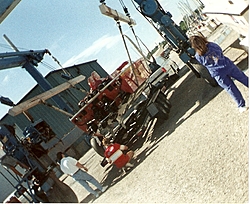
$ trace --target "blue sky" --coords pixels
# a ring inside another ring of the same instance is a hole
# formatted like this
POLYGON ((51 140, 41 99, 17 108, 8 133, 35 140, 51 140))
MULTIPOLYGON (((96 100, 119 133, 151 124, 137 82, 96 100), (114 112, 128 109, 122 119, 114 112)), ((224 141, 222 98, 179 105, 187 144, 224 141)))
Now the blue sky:
MULTIPOLYGON (((60 1, 46 0, 36 1, 22 0, 17 6, 0 25, 0 52, 14 52, 2 36, 5 33, 20 51, 29 50, 39 50, 48 49, 57 60, 65 67, 97 59, 97 61, 109 74, 124 61, 128 59, 116 22, 112 18, 102 15, 99 9, 99 0, 76 0, 72 1, 68 0, 60 1)), ((19 67, 5 70, 0 70, 0 95, 11 99, 16 104, 36 83, 32 77, 23 69, 19 67)), ((123 0, 131 16, 137 24, 134 28, 136 33, 145 44, 151 49, 157 45, 162 39, 154 29, 141 15, 134 7, 130 0, 123 0)), ((180 13, 177 7, 177 1, 162 0, 159 1, 165 10, 172 13, 174 21, 178 23, 181 18, 180 13)), ((45 66, 42 63, 48 63, 56 69, 60 67, 52 59, 49 55, 45 55, 44 59, 37 68, 44 76, 52 70, 45 66)), ((118 0, 106 0, 106 5, 122 13, 124 12, 118 0)), ((123 32, 130 37, 134 39, 128 24, 122 23, 123 32)), ((132 56, 132 60, 136 60, 140 56, 128 42, 129 50, 132 56)), ((9 107, 0 103, 0 119, 8 112, 9 107)))

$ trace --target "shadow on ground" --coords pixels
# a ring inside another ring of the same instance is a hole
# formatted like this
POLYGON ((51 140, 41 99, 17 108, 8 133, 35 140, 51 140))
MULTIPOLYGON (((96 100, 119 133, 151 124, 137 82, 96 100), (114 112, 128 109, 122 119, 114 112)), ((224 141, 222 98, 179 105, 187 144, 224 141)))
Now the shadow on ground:
MULTIPOLYGON (((170 136, 182 123, 195 113, 201 109, 221 92, 223 90, 219 87, 213 87, 208 84, 202 79, 196 78, 194 74, 190 70, 178 81, 171 88, 166 91, 166 93, 172 105, 170 113, 169 119, 166 121, 160 119, 156 119, 151 122, 148 126, 148 128, 142 137, 133 139, 129 146, 131 150, 135 151, 135 157, 131 161, 134 167, 123 171, 111 165, 111 166, 106 167, 102 181, 102 184, 110 187, 116 184, 124 178, 138 166, 157 148, 159 144, 166 136, 170 136), (153 134, 156 128, 158 133, 160 132, 160 134, 153 134)), ((244 70, 248 68, 248 58, 239 63, 238 65, 240 69, 244 70)), ((87 203, 92 201, 95 199, 91 194, 84 199, 80 203, 87 203)))

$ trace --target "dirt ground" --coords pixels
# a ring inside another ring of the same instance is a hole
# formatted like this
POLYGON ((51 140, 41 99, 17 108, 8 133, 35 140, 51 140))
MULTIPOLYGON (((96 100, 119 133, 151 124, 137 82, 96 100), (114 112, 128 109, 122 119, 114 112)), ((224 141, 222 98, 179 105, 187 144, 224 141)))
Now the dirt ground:
MULTIPOLYGON (((248 154, 248 120, 249 112, 239 113, 234 102, 226 92, 219 87, 212 87, 203 80, 195 77, 193 73, 189 71, 176 83, 172 87, 167 94, 172 106, 170 117, 167 121, 161 121, 154 120, 149 126, 147 132, 132 145, 131 149, 135 151, 135 157, 132 161, 135 167, 125 172, 119 170, 112 166, 101 167, 100 162, 103 159, 92 150, 91 150, 79 160, 88 167, 91 174, 104 185, 110 186, 105 193, 101 194, 99 198, 95 198, 71 178, 67 177, 65 181, 75 192, 80 203, 86 203, 90 202, 97 203, 230 203, 248 203, 248 163, 249 159, 248 154)), ((236 82, 244 97, 248 106, 248 99, 249 93, 247 88, 236 82)), ((248 57, 238 65, 248 76, 248 57)))
MULTIPOLYGON (((135 157, 131 162, 135 166, 125 172, 108 165, 103 168, 100 164, 102 158, 92 149, 79 160, 86 165, 93 176, 104 185, 110 187, 99 198, 95 198, 91 195, 81 186, 69 177, 61 177, 72 188, 81 203, 148 203, 248 203, 249 199, 248 173, 249 161, 249 142, 248 137, 249 129, 249 111, 240 114, 235 103, 227 93, 219 87, 211 87, 202 79, 197 79, 192 72, 188 71, 166 92, 172 106, 169 119, 165 121, 155 119, 148 127, 147 131, 130 148, 135 151, 135 157)), ((229 46, 237 38, 234 32, 228 33, 226 27, 220 27, 209 37, 210 41, 220 41, 225 53, 248 75, 248 57, 244 56, 238 59, 241 54, 239 49, 229 46), (222 42, 223 34, 228 40, 222 42)), ((249 106, 249 90, 237 81, 236 83, 249 106)), ((183 63, 176 60, 177 64, 182 67, 183 63)))

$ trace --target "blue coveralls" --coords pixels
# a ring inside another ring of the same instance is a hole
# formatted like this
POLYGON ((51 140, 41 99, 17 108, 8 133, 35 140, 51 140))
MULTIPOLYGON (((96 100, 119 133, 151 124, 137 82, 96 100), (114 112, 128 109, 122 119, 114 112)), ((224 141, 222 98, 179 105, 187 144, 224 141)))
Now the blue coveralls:
POLYGON ((227 91, 236 102, 239 108, 240 107, 244 107, 245 105, 245 101, 243 98, 241 93, 231 78, 231 77, 237 80, 243 84, 247 87, 248 87, 248 78, 230 59, 223 55, 223 52, 221 48, 216 44, 212 42, 207 43, 208 51, 202 56, 196 53, 195 57, 199 62, 207 68, 210 74, 217 82, 221 87, 227 91))

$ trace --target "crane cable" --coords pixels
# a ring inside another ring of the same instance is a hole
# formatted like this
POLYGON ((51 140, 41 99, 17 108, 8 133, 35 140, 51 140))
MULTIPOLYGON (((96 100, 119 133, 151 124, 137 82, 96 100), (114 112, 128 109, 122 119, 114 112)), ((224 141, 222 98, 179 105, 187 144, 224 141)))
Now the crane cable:
MULTIPOLYGON (((116 19, 115 19, 117 23, 120 33, 121 34, 124 45, 129 59, 129 63, 130 63, 132 68, 131 70, 133 74, 135 77, 134 76, 135 80, 135 81, 133 80, 134 83, 138 86, 139 86, 139 83, 135 73, 135 66, 131 59, 131 57, 126 43, 125 36, 122 31, 121 24, 120 26, 120 21, 116 19)), ((130 104, 129 102, 127 105, 126 105, 124 110, 128 110, 128 108, 130 104)), ((132 101, 134 100, 136 95, 134 94, 132 94, 132 101)), ((124 120, 123 118, 122 123, 124 120)))
MULTIPOLYGON (((163 40, 168 42, 167 38, 165 36, 161 31, 160 33, 160 29, 156 27, 155 23, 143 14, 141 10, 138 8, 139 6, 137 7, 133 1, 134 0, 131 0, 131 1, 135 8, 149 23, 154 27, 156 31, 163 39, 163 40)), ((161 12, 162 11, 165 15, 166 13, 160 4, 158 0, 155 0, 161 12)), ((172 49, 176 52, 178 53, 178 49, 177 49, 173 47, 172 49)), ((151 53, 150 51, 150 53, 151 55, 153 59, 154 59, 152 54, 151 53)))
MULTIPOLYGON (((136 40, 137 44, 141 51, 142 53, 142 47, 141 49, 140 44, 138 40, 138 37, 135 33, 135 31, 132 24, 130 23, 127 24, 129 25, 132 32, 136 40)), ((126 15, 127 16, 130 18, 131 17, 128 11, 128 9, 125 5, 123 1, 124 0, 119 0, 122 7, 124 11, 124 12, 126 15)))
MULTIPOLYGON (((139 51, 136 46, 136 48, 138 52, 142 55, 143 59, 151 64, 152 63, 157 64, 156 60, 152 53, 142 40, 140 38, 138 35, 136 35, 135 31, 132 25, 130 23, 129 25, 135 38, 138 45, 138 48, 141 50, 139 51), (148 53, 147 56, 144 55, 142 49, 140 45, 140 43, 145 47, 148 53), (153 62, 150 61, 150 57, 152 58, 153 62)), ((130 13, 129 15, 128 10, 125 6, 125 5, 122 0, 119 1, 123 3, 121 3, 123 7, 125 14, 129 17, 130 17, 130 13)), ((138 10, 135 5, 135 3, 131 0, 132 2, 132 3, 136 9, 137 10, 138 10)), ((148 69, 147 72, 149 72, 148 69)))
MULTIPOLYGON (((120 34, 121 34, 124 45, 129 59, 129 61, 132 67, 132 71, 134 75, 135 76, 136 76, 134 70, 135 70, 134 63, 132 62, 130 54, 126 43, 125 36, 123 33, 119 20, 115 19, 117 23, 118 29, 119 27, 120 34)), ((137 78, 135 77, 137 87, 138 85, 139 87, 139 84, 137 78)))
POLYGON ((67 76, 72 77, 70 73, 65 69, 63 67, 59 61, 58 61, 56 57, 54 57, 49 51, 49 54, 52 58, 61 68, 65 75, 69 75, 67 76))
MULTIPOLYGON (((63 68, 59 61, 58 61, 56 57, 54 57, 49 51, 48 53, 52 58, 61 68, 64 73, 65 74, 71 76, 71 75, 67 70, 63 68)), ((46 62, 41 62, 43 61, 39 62, 45 67, 52 71, 55 71, 56 69, 55 67, 50 64, 46 62)), ((11 48, 7 45, 3 43, 0 43, 0 47, 7 49, 13 50, 11 49, 13 48, 11 48)), ((29 49, 20 47, 15 47, 22 50, 29 51, 29 49)))
MULTIPOLYGON (((155 64, 156 62, 156 61, 153 55, 146 45, 143 42, 139 37, 140 36, 136 35, 135 31, 132 25, 129 22, 129 25, 135 38, 137 43, 140 50, 139 54, 140 53, 141 54, 145 61, 152 62, 149 59, 142 54, 142 49, 140 45, 140 43, 144 46, 152 58, 155 64)), ((119 0, 121 4, 126 15, 126 16, 130 17, 130 15, 128 11, 128 10, 123 2, 123 0, 119 0)), ((136 9, 137 10, 141 13, 136 7, 135 3, 131 0, 132 3, 136 9)))

